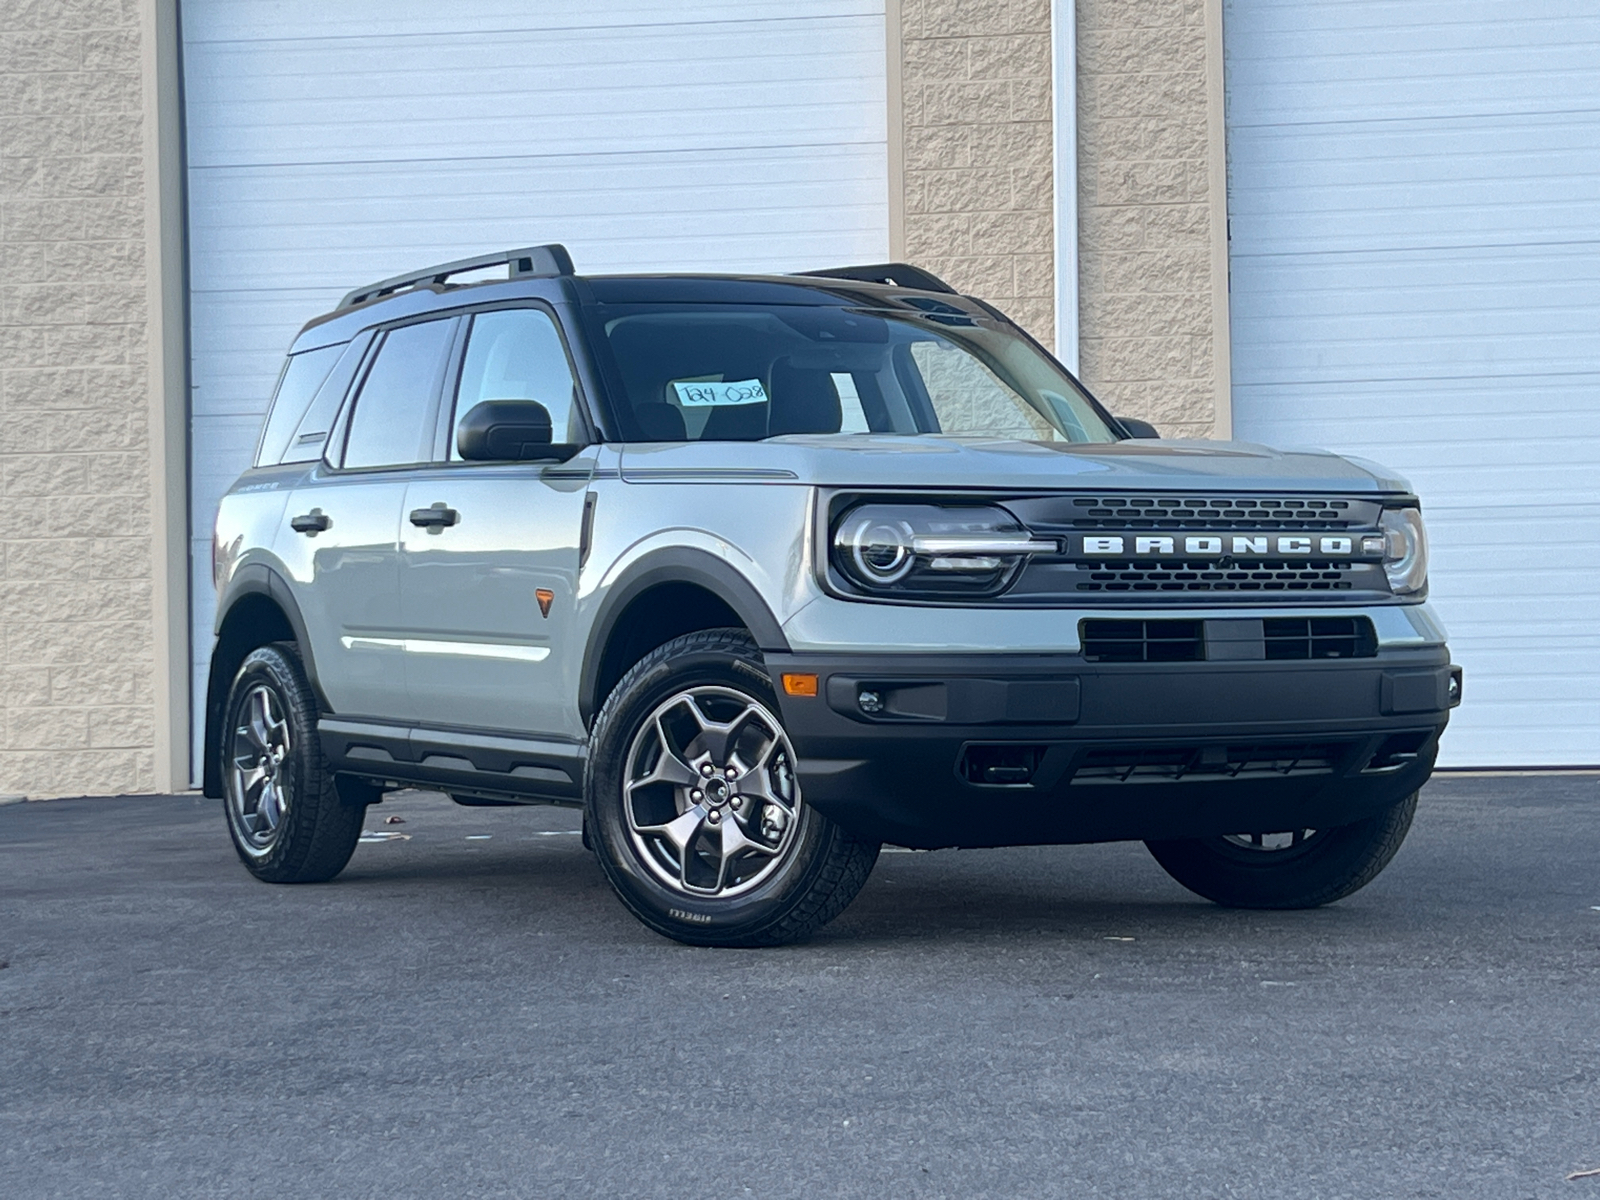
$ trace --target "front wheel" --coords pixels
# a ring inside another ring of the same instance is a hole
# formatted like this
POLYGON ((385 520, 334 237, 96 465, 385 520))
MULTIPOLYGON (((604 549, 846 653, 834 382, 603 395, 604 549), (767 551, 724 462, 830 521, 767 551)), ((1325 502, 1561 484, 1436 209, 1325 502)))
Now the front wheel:
POLYGON ((722 629, 685 634, 654 651, 631 669, 605 703, 595 726, 586 776, 586 830, 612 887, 630 911, 653 930, 687 944, 727 946, 777 945, 805 938, 838 914, 855 897, 877 859, 878 843, 859 840, 804 803, 795 770, 796 762, 760 652, 743 630, 722 629))
POLYGON ((1412 823, 1418 796, 1414 793, 1396 805, 1364 821, 1327 829, 1302 829, 1276 833, 1234 834, 1204 838, 1146 842, 1149 851, 1173 879, 1192 891, 1223 906, 1258 909, 1298 909, 1322 906, 1354 893, 1375 878, 1396 854, 1412 823))
POLYGON ((322 882, 338 874, 349 861, 360 836, 366 804, 378 798, 375 790, 361 785, 341 787, 325 768, 317 732, 318 704, 293 646, 268 645, 251 652, 240 666, 227 701, 221 748, 228 827, 238 856, 259 880, 276 883, 322 882))

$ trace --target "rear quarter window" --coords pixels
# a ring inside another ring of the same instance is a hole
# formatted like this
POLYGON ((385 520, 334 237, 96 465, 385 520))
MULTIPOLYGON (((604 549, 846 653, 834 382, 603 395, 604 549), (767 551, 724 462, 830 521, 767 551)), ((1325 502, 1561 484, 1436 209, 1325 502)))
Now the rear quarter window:
POLYGON ((257 467, 275 465, 282 461, 290 441, 315 396, 346 348, 345 343, 289 355, 283 370, 261 434, 254 462, 257 467))

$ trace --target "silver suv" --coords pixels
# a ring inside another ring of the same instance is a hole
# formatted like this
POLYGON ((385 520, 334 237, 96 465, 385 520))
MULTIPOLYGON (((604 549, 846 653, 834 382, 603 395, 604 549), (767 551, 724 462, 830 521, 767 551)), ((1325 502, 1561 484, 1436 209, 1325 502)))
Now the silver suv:
POLYGON ((250 469, 222 501, 213 542, 218 611, 206 714, 205 794, 223 799, 237 853, 258 878, 276 883, 327 880, 348 862, 368 806, 396 787, 437 788, 461 803, 582 805, 586 840, 625 906, 654 930, 688 943, 771 945, 809 935, 851 902, 885 842, 923 849, 1141 839, 1178 882, 1223 905, 1302 908, 1341 898, 1372 879, 1399 848, 1461 682, 1425 600, 1427 549, 1416 496, 1383 468, 1323 453, 1158 438, 1148 425, 1110 416, 1067 371, 993 307, 900 263, 777 277, 576 275, 564 248, 544 246, 429 268, 357 290, 294 339, 250 469))

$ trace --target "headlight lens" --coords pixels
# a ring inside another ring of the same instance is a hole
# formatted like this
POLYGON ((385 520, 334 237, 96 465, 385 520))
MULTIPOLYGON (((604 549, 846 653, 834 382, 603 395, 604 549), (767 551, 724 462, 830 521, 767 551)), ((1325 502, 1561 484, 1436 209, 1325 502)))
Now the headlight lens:
POLYGON ((1427 587, 1428 551, 1426 534, 1419 509, 1412 507, 1384 510, 1379 523, 1385 535, 1384 566, 1392 591, 1400 595, 1422 592, 1427 587))
POLYGON ((993 595, 1008 586, 1029 554, 1057 552, 1055 540, 1033 538, 1010 513, 996 507, 907 504, 863 504, 847 510, 835 524, 832 548, 833 565, 854 585, 868 592, 893 595, 993 595))

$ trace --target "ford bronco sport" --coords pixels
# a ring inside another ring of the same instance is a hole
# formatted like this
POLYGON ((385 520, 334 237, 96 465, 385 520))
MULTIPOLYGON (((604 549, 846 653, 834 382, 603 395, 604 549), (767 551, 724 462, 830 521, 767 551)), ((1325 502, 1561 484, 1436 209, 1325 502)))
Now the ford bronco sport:
POLYGON ((440 265, 358 289, 294 339, 251 468, 222 501, 213 542, 218 611, 206 709, 204 780, 248 869, 267 882, 328 880, 349 861, 368 806, 396 787, 437 788, 463 804, 581 804, 586 840, 622 902, 650 928, 690 944, 767 945, 804 937, 843 910, 865 881, 883 842, 924 849, 1140 839, 1179 883, 1223 905, 1290 908, 1335 901, 1370 881, 1399 848, 1461 682, 1425 600, 1428 560, 1418 501, 1403 480, 1366 461, 1241 444, 1159 440, 1149 425, 1109 415, 1067 371, 993 307, 901 263, 785 276, 579 276, 559 245, 440 265))

